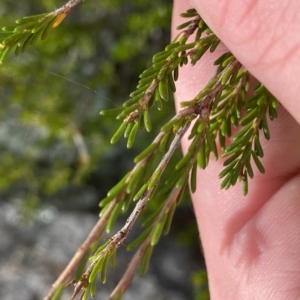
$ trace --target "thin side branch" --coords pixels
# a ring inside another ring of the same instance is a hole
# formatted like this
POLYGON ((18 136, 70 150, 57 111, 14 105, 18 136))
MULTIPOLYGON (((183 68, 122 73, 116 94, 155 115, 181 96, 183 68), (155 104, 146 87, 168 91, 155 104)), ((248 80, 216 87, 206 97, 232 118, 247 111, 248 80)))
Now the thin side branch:
POLYGON ((72 8, 74 8, 76 6, 80 3, 84 1, 85 0, 70 0, 69 2, 64 5, 60 8, 56 10, 55 9, 55 13, 63 13, 68 14, 72 8))
MULTIPOLYGON (((152 195, 156 187, 156 185, 147 190, 138 201, 134 209, 128 218, 125 224, 122 229, 117 232, 110 240, 110 242, 105 249, 101 251, 83 275, 80 281, 77 282, 75 286, 73 296, 72 294, 71 300, 75 299, 75 298, 85 287, 88 281, 89 276, 98 260, 106 255, 123 244, 124 240, 125 240, 132 229, 137 219, 140 214, 146 207, 147 203, 149 199, 152 195)), ((173 155, 175 151, 179 146, 182 139, 189 127, 191 122, 187 122, 185 125, 178 130, 167 152, 156 169, 155 171, 160 170, 164 171, 169 161, 173 155)))
POLYGON ((101 217, 92 230, 86 239, 78 249, 72 259, 58 278, 53 284, 51 289, 47 295, 45 296, 43 300, 51 300, 51 299, 58 287, 62 285, 66 285, 75 270, 85 254, 94 242, 98 241, 104 229, 107 222, 108 218, 116 204, 116 201, 112 201, 109 207, 102 217, 101 217))
POLYGON ((151 241, 151 237, 156 226, 164 214, 167 213, 171 206, 173 205, 182 189, 182 187, 175 187, 171 192, 168 197, 161 211, 152 225, 152 229, 148 236, 138 249, 128 265, 126 271, 123 275, 118 284, 110 295, 109 299, 114 299, 120 292, 123 293, 127 290, 128 286, 130 285, 133 278, 136 270, 148 246, 151 241))

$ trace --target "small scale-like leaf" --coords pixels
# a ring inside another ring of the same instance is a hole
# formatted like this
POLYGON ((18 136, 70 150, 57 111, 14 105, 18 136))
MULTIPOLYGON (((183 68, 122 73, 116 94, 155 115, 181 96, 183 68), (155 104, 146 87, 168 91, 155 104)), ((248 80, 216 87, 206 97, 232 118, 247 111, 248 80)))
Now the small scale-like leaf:
POLYGON ((253 149, 251 153, 255 163, 258 169, 261 173, 265 173, 265 170, 263 166, 255 152, 254 153, 253 149))
POLYGON ((210 51, 211 53, 214 52, 219 45, 221 41, 219 40, 221 39, 216 39, 212 44, 210 47, 210 51))
POLYGON ((55 18, 54 24, 53 22, 52 28, 54 28, 58 27, 65 18, 67 15, 68 14, 64 12, 60 14, 55 18))
POLYGON ((104 258, 101 270, 101 282, 104 284, 106 281, 106 271, 108 256, 107 254, 104 258))
POLYGON ((219 174, 219 178, 223 178, 225 176, 229 173, 231 173, 233 169, 234 169, 237 164, 238 160, 236 159, 234 160, 232 160, 219 174))
POLYGON ((152 67, 151 67, 147 69, 142 72, 139 76, 139 78, 146 78, 153 75, 153 74, 157 74, 158 70, 152 67))
POLYGON ((171 207, 167 215, 167 219, 164 226, 163 233, 165 235, 167 235, 169 233, 171 226, 173 218, 176 208, 176 201, 171 207))
POLYGON ((243 127, 244 126, 248 124, 253 121, 257 116, 258 118, 258 110, 257 108, 253 108, 246 116, 241 119, 240 123, 243 127))
POLYGON ((245 164, 247 172, 250 178, 253 178, 254 176, 253 170, 250 162, 250 158, 247 162, 246 160, 246 166, 245 164))
POLYGON ((147 182, 146 184, 144 184, 136 194, 133 199, 133 201, 136 201, 140 199, 146 191, 148 186, 147 182))
POLYGON ((230 56, 223 60, 222 64, 221 64, 224 69, 226 67, 235 59, 233 55, 231 54, 230 56))
POLYGON ((193 151, 190 151, 186 153, 176 165, 175 168, 178 172, 179 171, 187 165, 190 161, 190 160, 193 155, 193 151))
POLYGON ((231 176, 231 180, 230 182, 232 186, 236 184, 237 181, 241 175, 242 167, 243 169, 243 164, 240 162, 238 162, 234 169, 232 174, 231 176))
POLYGON ((197 186, 197 162, 195 162, 192 168, 190 176, 190 181, 191 191, 193 194, 196 190, 197 186))
POLYGON ((97 279, 97 277, 95 280, 88 284, 89 291, 92 299, 93 298, 94 298, 96 293, 97 279))
POLYGON ((203 169, 207 166, 206 163, 206 157, 205 148, 206 150, 205 140, 203 140, 201 144, 200 143, 199 148, 197 154, 197 164, 199 168, 203 169))
POLYGON ((267 120, 265 115, 261 121, 262 126, 264 135, 267 140, 271 139, 270 138, 270 133, 267 120))
POLYGON ((164 132, 166 132, 170 130, 174 125, 180 121, 180 117, 176 116, 174 117, 164 125, 161 127, 161 131, 164 132))
POLYGON ((155 246, 158 242, 160 238, 165 224, 167 219, 167 214, 164 214, 159 221, 154 230, 151 239, 151 246, 155 246))
POLYGON ((144 166, 139 166, 132 175, 129 181, 127 186, 126 191, 128 194, 132 193, 133 190, 136 184, 141 180, 141 176, 144 170, 144 166))
POLYGON ((169 98, 168 91, 168 80, 162 80, 164 81, 160 81, 158 85, 158 89, 160 96, 164 101, 168 101, 168 96, 169 98))
POLYGON ((110 197, 115 197, 125 188, 126 184, 126 180, 130 174, 130 172, 128 172, 113 188, 108 191, 107 196, 110 197))
POLYGON ((19 24, 25 24, 31 22, 37 22, 41 20, 41 19, 46 17, 46 16, 50 14, 49 13, 45 13, 41 14, 32 16, 26 16, 20 19, 16 20, 16 23, 19 24))
POLYGON ((108 203, 106 206, 102 206, 104 207, 100 210, 99 217, 101 217, 105 214, 109 207, 108 203))
POLYGON ((210 44, 206 44, 208 45, 201 47, 194 52, 191 56, 191 65, 194 66, 197 62, 198 61, 199 61, 209 48, 210 44))
POLYGON ((229 151, 227 150, 228 148, 228 146, 222 154, 221 157, 223 158, 231 155, 236 153, 238 151, 242 149, 243 148, 241 144, 237 144, 233 149, 229 151))
POLYGON ((129 95, 131 98, 138 96, 139 96, 147 90, 148 86, 146 85, 144 86, 142 87, 144 88, 140 88, 133 92, 129 95))
POLYGON ((224 136, 219 132, 218 136, 219 140, 219 143, 222 150, 224 151, 226 147, 226 143, 225 143, 226 141, 225 136, 224 136))
POLYGON ((21 53, 22 47, 21 47, 18 45, 16 45, 15 52, 14 51, 15 56, 17 56, 21 53))
POLYGON ((178 163, 176 164, 175 169, 178 170, 182 169, 191 159, 195 152, 195 149, 198 147, 199 141, 201 137, 202 136, 198 135, 196 136, 195 136, 192 142, 189 147, 188 151, 178 163))
POLYGON ((150 259, 153 251, 153 246, 149 245, 146 250, 145 253, 142 258, 140 265, 140 274, 143 275, 147 272, 149 264, 150 259))
POLYGON ((166 133, 161 140, 159 146, 159 150, 161 153, 165 153, 168 149, 170 145, 171 139, 171 135, 170 133, 166 133))
POLYGON ((161 81, 165 80, 167 72, 169 68, 169 66, 167 65, 163 67, 162 67, 158 73, 157 75, 157 79, 160 81, 161 81))
POLYGON ((269 116, 271 120, 273 120, 277 118, 278 116, 276 108, 275 108, 271 105, 269 105, 269 116))
POLYGON ((34 33, 38 32, 41 28, 42 29, 44 30, 49 23, 54 19, 55 19, 55 16, 48 14, 50 15, 46 17, 39 22, 32 28, 31 32, 34 33))
POLYGON ((51 300, 60 300, 65 287, 64 284, 60 284, 51 298, 51 300))
POLYGON ((121 213, 122 203, 120 202, 118 203, 117 203, 109 217, 109 218, 106 225, 106 232, 109 233, 111 232, 120 213, 121 213))
POLYGON ((254 144, 255 154, 256 152, 257 156, 262 157, 264 156, 264 152, 259 139, 259 135, 257 133, 254 138, 254 144))
POLYGON ((246 134, 238 139, 234 140, 231 144, 226 147, 225 152, 226 153, 245 145, 252 137, 254 133, 254 128, 251 128, 246 134))
POLYGON ((179 70, 178 66, 174 69, 173 74, 174 81, 177 81, 179 77, 179 70))
POLYGON ((240 160, 243 164, 244 163, 251 157, 251 154, 252 142, 248 142, 244 148, 242 156, 240 160))
POLYGON ((115 247, 109 255, 110 263, 111 268, 114 268, 115 266, 116 258, 116 254, 117 250, 115 247))
MULTIPOLYGON (((121 209, 122 213, 125 213, 128 209, 129 208, 132 201, 132 195, 128 194, 127 194, 124 198, 122 202, 122 206, 121 209)), ((133 189, 132 193, 134 191, 133 189)), ((134 187, 135 189, 135 186, 134 187)))
POLYGON ((182 13, 181 12, 180 17, 185 18, 190 18, 198 16, 200 14, 195 10, 191 10, 184 13, 182 13))
POLYGON ((163 100, 160 96, 159 92, 158 91, 157 89, 154 94, 154 100, 156 104, 158 110, 161 111, 163 108, 162 102, 163 100))
POLYGON ((83 294, 80 300, 88 300, 89 290, 88 286, 84 288, 83 293, 83 294))
POLYGON ((149 84, 152 83, 153 80, 157 78, 157 73, 154 73, 153 75, 143 78, 139 80, 139 85, 149 84))
POLYGON ((214 65, 219 65, 223 63, 227 58, 232 56, 233 55, 229 52, 227 52, 225 53, 218 58, 214 63, 214 65))
POLYGON ((248 124, 237 133, 235 135, 233 138, 233 141, 239 140, 242 137, 251 129, 252 125, 252 123, 250 123, 248 124))
POLYGON ((158 144, 153 142, 154 143, 152 143, 144 150, 138 155, 134 158, 134 162, 137 163, 144 159, 155 151, 158 146, 158 144))
POLYGON ((221 80, 221 84, 224 85, 227 83, 231 76, 232 76, 233 72, 231 68, 229 68, 227 69, 223 72, 221 80))
POLYGON ((167 61, 166 60, 170 54, 170 51, 163 51, 156 53, 153 57, 152 62, 155 63, 163 61, 167 61))
POLYGON ((232 155, 232 156, 225 160, 226 161, 222 164, 225 166, 229 165, 230 164, 234 161, 242 154, 242 150, 240 150, 238 151, 232 155))
POLYGON ((180 176, 176 183, 176 187, 178 188, 184 186, 188 180, 188 176, 191 168, 191 165, 189 164, 187 165, 186 165, 184 169, 180 172, 180 176))
POLYGON ((56 21, 56 18, 53 18, 45 27, 43 32, 41 36, 41 39, 44 40, 46 38, 53 27, 56 21))
POLYGON ((88 280, 89 282, 90 283, 94 281, 96 281, 97 276, 101 269, 103 264, 104 258, 105 257, 102 257, 98 258, 98 259, 91 272, 88 280))
POLYGON ((98 248, 92 257, 89 258, 90 261, 92 261, 106 248, 110 242, 111 241, 108 241, 106 242, 102 245, 98 247, 98 248))
POLYGON ((157 69, 158 70, 162 69, 166 64, 167 62, 164 60, 162 60, 162 61, 154 63, 153 64, 153 68, 157 69))
POLYGON ((243 184, 243 194, 246 195, 247 195, 248 191, 248 177, 246 172, 243 177, 243 182, 242 180, 243 184))
POLYGON ((216 144, 215 139, 210 133, 207 133, 206 137, 207 139, 207 143, 209 147, 209 148, 212 152, 214 155, 216 161, 218 158, 218 153, 216 144))
POLYGON ((181 203, 183 199, 185 194, 186 194, 187 186, 187 181, 186 184, 181 187, 181 190, 176 200, 176 204, 177 206, 181 204, 179 203, 181 203))
POLYGON ((153 187, 158 185, 160 178, 163 172, 163 169, 157 169, 152 175, 149 181, 148 186, 148 190, 152 189, 153 187))
POLYGON ((22 43, 21 48, 21 52, 23 52, 31 45, 33 37, 34 37, 34 34, 31 34, 27 36, 25 41, 22 43))
POLYGON ((113 136, 110 141, 112 145, 118 141, 125 131, 126 127, 127 127, 128 123, 124 121, 119 127, 116 132, 113 136))
POLYGON ((106 197, 99 202, 99 206, 102 207, 104 207, 108 204, 113 200, 115 196, 113 195, 114 196, 106 197))
POLYGON ((15 27, 14 32, 23 32, 24 34, 24 31, 31 30, 33 26, 34 27, 37 23, 37 21, 31 21, 33 22, 29 22, 25 24, 20 24, 19 26, 15 27))
POLYGON ((224 136, 226 136, 227 130, 227 123, 228 125, 227 120, 227 118, 223 118, 221 125, 221 134, 224 136))
POLYGON ((224 178, 222 182, 220 188, 221 186, 221 190, 222 189, 226 188, 229 183, 230 185, 231 177, 231 173, 227 173, 226 177, 224 178))
POLYGON ((2 53, 0 57, 0 64, 2 64, 5 59, 6 58, 8 54, 11 49, 10 47, 6 47, 6 48, 2 53))
POLYGON ((17 33, 11 34, 3 40, 2 45, 12 47, 16 44, 22 35, 23 34, 19 32, 17 33))
POLYGON ((135 123, 136 122, 132 122, 128 123, 124 132, 124 138, 128 138, 129 135, 135 123))
POLYGON ((174 94, 176 92, 176 88, 173 78, 172 74, 171 73, 168 77, 168 82, 171 90, 174 94))
MULTIPOLYGON (((194 123, 189 136, 188 137, 189 140, 194 138, 197 134, 201 132, 202 131, 198 132, 198 130, 199 126, 203 124, 202 120, 199 119, 199 117, 195 123, 194 123)), ((201 126, 203 130, 203 128, 205 126, 201 126)))
POLYGON ((145 109, 143 112, 143 116, 145 127, 148 132, 150 132, 152 128, 151 123, 151 122, 148 109, 145 109))
POLYGON ((2 31, 9 32, 14 32, 15 28, 15 26, 4 26, 6 27, 2 27, 2 31))
POLYGON ((131 148, 133 146, 135 139, 136 134, 138 129, 138 125, 139 125, 137 121, 135 122, 134 123, 133 128, 132 128, 128 137, 127 146, 127 148, 131 148))
POLYGON ((175 29, 180 30, 190 25, 192 21, 187 21, 189 22, 186 22, 176 27, 178 28, 175 29))

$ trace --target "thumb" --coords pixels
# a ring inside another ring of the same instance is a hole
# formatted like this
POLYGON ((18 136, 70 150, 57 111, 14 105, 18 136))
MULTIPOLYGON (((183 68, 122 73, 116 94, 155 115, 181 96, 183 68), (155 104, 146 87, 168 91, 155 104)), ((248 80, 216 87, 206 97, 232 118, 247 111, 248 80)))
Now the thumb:
POLYGON ((298 101, 300 89, 300 36, 299 32, 300 24, 300 1, 280 0, 248 0, 244 1, 238 0, 192 0, 193 4, 203 18, 222 41, 245 67, 259 80, 265 85, 282 104, 296 120, 300 124, 300 101, 298 101))

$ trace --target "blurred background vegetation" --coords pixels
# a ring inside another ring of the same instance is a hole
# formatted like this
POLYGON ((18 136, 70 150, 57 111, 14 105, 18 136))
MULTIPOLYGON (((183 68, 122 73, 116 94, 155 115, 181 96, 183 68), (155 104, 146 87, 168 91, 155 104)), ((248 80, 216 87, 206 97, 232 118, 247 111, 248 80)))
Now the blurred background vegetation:
MULTIPOLYGON (((139 131, 134 147, 128 151, 123 140, 112 147, 108 141, 118 127, 119 122, 112 118, 99 116, 99 110, 120 106, 134 89, 138 81, 139 74, 151 64, 152 55, 161 50, 169 43, 172 1, 148 0, 104 0, 100 1, 86 1, 76 7, 59 27, 53 30, 45 41, 40 41, 17 58, 10 54, 0 69, 0 104, 0 196, 3 201, 13 202, 21 211, 25 221, 33 220, 36 210, 46 202, 68 210, 84 209, 99 214, 98 202, 106 193, 133 165, 132 160, 134 156, 152 141, 163 121, 169 119, 174 112, 173 103, 169 103, 162 112, 157 112, 152 116, 153 130, 151 134, 139 131), (82 190, 90 190, 96 196, 88 198, 78 196, 82 190), (78 201, 66 196, 76 194, 78 201)), ((0 26, 12 25, 19 17, 52 11, 64 4, 66 0, 44 0, 18 1, 2 0, 0 4, 0 26)), ((174 221, 176 236, 184 244, 194 247, 199 253, 198 236, 191 206, 187 197, 187 204, 177 214, 174 221)), ((198 289, 200 279, 195 275, 193 280, 198 289)))

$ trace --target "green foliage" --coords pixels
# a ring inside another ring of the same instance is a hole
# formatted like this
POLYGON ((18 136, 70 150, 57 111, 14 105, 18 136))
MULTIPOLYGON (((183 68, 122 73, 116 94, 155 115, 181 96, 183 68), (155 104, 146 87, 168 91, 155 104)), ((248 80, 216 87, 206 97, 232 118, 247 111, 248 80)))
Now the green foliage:
MULTIPOLYGON (((128 245, 129 250, 136 249, 136 253, 120 283, 112 293, 111 299, 120 299, 133 278, 134 271, 140 266, 140 273, 144 274, 147 270, 152 253, 161 236, 169 232, 175 210, 189 186, 192 192, 196 191, 197 168, 206 169, 211 159, 225 158, 224 167, 218 176, 222 179, 221 188, 227 189, 241 181, 244 195, 248 193, 248 178, 254 178, 253 165, 263 174, 265 170, 260 160, 264 154, 261 144, 261 135, 266 139, 270 138, 268 119, 272 120, 277 117, 276 107, 278 102, 261 83, 257 84, 249 97, 250 74, 236 59, 231 53, 227 52, 215 61, 216 72, 204 88, 192 99, 181 103, 181 110, 162 126, 151 144, 135 157, 134 166, 114 187, 109 190, 106 197, 100 201, 101 213, 101 229, 85 250, 92 253, 89 266, 83 272, 83 268, 87 261, 87 256, 83 257, 74 281, 75 287, 72 299, 79 293, 84 300, 90 294, 94 298, 97 277, 101 278, 102 283, 106 283, 106 271, 108 261, 114 267, 116 251, 124 242, 140 214, 145 211, 146 216, 142 225, 144 228, 139 236, 128 245), (119 215, 127 211, 131 206, 135 205, 124 226, 108 241, 94 250, 105 227, 107 232, 111 232, 119 215), (178 160, 175 156, 182 138, 190 127, 190 145, 186 154, 178 160), (149 215, 147 207, 155 203, 153 211, 149 215), (232 137, 232 128, 236 128, 236 132, 232 137)), ((180 73, 179 69, 186 64, 195 65, 207 51, 214 52, 221 41, 207 26, 196 10, 191 9, 180 16, 189 19, 177 28, 182 32, 163 50, 153 56, 151 66, 140 75, 138 85, 121 107, 101 110, 103 116, 114 116, 121 123, 111 139, 111 143, 116 143, 123 135, 127 142, 127 147, 131 149, 137 136, 139 127, 149 132, 157 129, 155 119, 154 107, 159 111, 164 111, 176 88, 176 82, 180 73)), ((18 25, 12 28, 5 27, 6 32, 2 36, 2 59, 7 51, 14 48, 17 53, 22 52, 37 36, 42 38, 65 17, 66 12, 54 13, 17 20, 18 25)), ((141 20, 136 16, 131 19, 130 26, 140 28, 141 20)), ((114 55, 121 61, 126 58, 120 56, 119 50, 115 48, 114 55)), ((56 289, 54 285, 54 289, 50 294, 51 298, 56 289)), ((204 282, 201 276, 200 285, 204 282)))
POLYGON ((13 26, 6 26, 2 28, 3 33, 0 33, 0 64, 2 64, 4 60, 10 51, 14 51, 15 56, 17 56, 21 53, 25 51, 28 47, 34 44, 38 39, 44 40, 48 35, 52 28, 56 28, 63 20, 66 17, 70 10, 65 9, 61 10, 58 10, 52 13, 46 13, 38 15, 24 17, 15 21, 17 25, 13 26))
MULTIPOLYGON (((145 274, 153 248, 159 240, 162 233, 168 231, 177 202, 187 186, 189 180, 192 192, 196 192, 196 183, 197 167, 204 169, 208 166, 212 154, 216 160, 220 157, 226 157, 224 168, 219 177, 223 179, 220 187, 226 189, 242 180, 244 194, 248 193, 248 177, 253 179, 254 173, 252 169, 253 162, 259 171, 265 173, 259 158, 264 156, 260 141, 260 130, 266 139, 270 139, 267 116, 272 120, 277 117, 276 109, 277 101, 260 82, 254 89, 253 96, 248 98, 250 74, 235 58, 231 53, 227 52, 215 61, 216 72, 208 83, 193 99, 181 103, 182 110, 161 128, 161 131, 151 145, 135 158, 136 166, 113 190, 101 204, 109 205, 108 199, 121 201, 130 195, 130 199, 141 202, 155 201, 161 204, 146 223, 147 227, 138 238, 129 245, 129 249, 145 246, 140 264, 141 274, 145 274), (191 142, 188 150, 184 157, 176 163, 174 175, 161 185, 161 178, 184 133, 190 125, 194 121, 189 138, 191 142), (152 161, 156 157, 160 157, 160 163, 153 168, 152 161), (239 129, 230 141, 233 126, 239 129), (221 154, 218 149, 217 142, 220 146, 221 154)), ((176 90, 176 83, 179 68, 188 63, 195 65, 207 51, 213 52, 220 42, 216 35, 209 29, 195 10, 191 9, 181 16, 192 19, 177 28, 183 30, 165 50, 153 55, 152 66, 144 71, 141 75, 136 90, 130 94, 130 99, 124 102, 122 110, 102 111, 102 115, 116 113, 116 118, 123 121, 110 142, 115 143, 122 135, 129 140, 130 147, 133 143, 130 137, 135 138, 137 123, 141 129, 151 130, 150 111, 153 105, 159 110, 163 110, 163 103, 169 101, 169 95, 176 90), (187 42, 192 33, 195 37, 193 42, 187 42)), ((130 216, 126 223, 132 222, 130 216)), ((207 296, 199 296, 201 300, 207 296)), ((124 235, 128 235, 124 229, 124 235)))
MULTIPOLYGON (((99 110, 113 105, 118 108, 120 100, 133 88, 142 65, 152 53, 166 41, 156 41, 156 31, 165 30, 170 20, 170 5, 156 11, 158 0, 145 7, 146 2, 128 4, 121 1, 94 3, 85 2, 71 11, 63 24, 54 30, 46 40, 39 42, 16 58, 10 54, 0 68, 1 80, 1 129, 9 124, 7 136, 1 136, 1 149, 0 192, 20 191, 20 198, 25 201, 33 195, 39 198, 41 203, 45 198, 51 200, 57 197, 57 193, 69 189, 78 188, 73 185, 80 185, 95 189, 102 198, 106 187, 117 181, 130 163, 130 158, 145 146, 146 140, 143 135, 138 135, 144 141, 132 147, 132 151, 127 160, 118 161, 120 175, 115 170, 104 165, 117 160, 116 155, 121 152, 120 147, 112 152, 108 138, 115 128, 115 121, 107 117, 99 117, 99 110), (135 31, 131 36, 140 40, 141 54, 132 53, 129 48, 122 48, 129 60, 121 66, 113 54, 113 48, 120 46, 122 36, 131 29, 135 31), (141 17, 146 21, 139 25, 140 31, 128 24, 126 20, 141 17), (120 24, 110 24, 112 19, 119 20, 120 24), (149 26, 148 17, 152 20, 149 26)), ((1 17, 0 27, 11 24, 23 14, 33 15, 57 7, 58 1, 33 2, 25 1, 12 7, 10 1, 3 1, 2 6, 5 13, 1 17)), ((154 122, 163 119, 169 111, 155 117, 154 122)), ((26 215, 28 205, 25 203, 26 215)))

